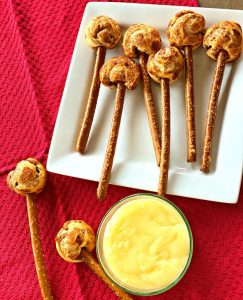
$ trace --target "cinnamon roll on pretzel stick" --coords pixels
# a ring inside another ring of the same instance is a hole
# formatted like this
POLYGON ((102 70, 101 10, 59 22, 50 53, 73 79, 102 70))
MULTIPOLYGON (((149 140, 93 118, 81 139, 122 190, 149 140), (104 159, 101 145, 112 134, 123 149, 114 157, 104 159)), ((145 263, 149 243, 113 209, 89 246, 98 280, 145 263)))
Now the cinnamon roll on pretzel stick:
POLYGON ((46 183, 47 176, 45 168, 40 162, 33 158, 29 158, 18 163, 15 169, 9 173, 7 179, 7 183, 10 189, 22 196, 26 196, 27 208, 30 231, 32 247, 36 269, 37 274, 41 292, 43 299, 49 300, 54 299, 51 290, 47 275, 44 259, 43 252, 41 245, 37 216, 37 211, 35 199, 35 195, 39 194, 43 190, 46 183))
POLYGON ((125 56, 119 56, 111 59, 106 62, 103 66, 100 72, 100 79, 103 84, 111 88, 114 87, 116 88, 116 94, 115 105, 110 133, 109 140, 107 145, 106 152, 101 175, 97 191, 97 198, 101 200, 105 198, 112 168, 115 152, 117 142, 121 119, 124 101, 125 91, 127 87, 130 90, 135 89, 139 80, 140 76, 140 72, 139 67, 133 60, 125 56))
POLYGON ((160 35, 158 30, 152 27, 145 24, 136 24, 129 27, 124 36, 122 47, 125 55, 131 58, 134 58, 138 56, 141 69, 141 73, 143 81, 143 90, 146 109, 154 148, 157 164, 159 165, 160 161, 161 141, 158 123, 157 119, 155 106, 153 98, 150 80, 146 67, 149 54, 155 54, 161 47, 161 42, 160 35))
POLYGON ((80 152, 80 153, 84 153, 85 151, 95 112, 98 97, 100 86, 99 72, 105 60, 106 48, 111 49, 115 48, 118 44, 121 37, 121 30, 117 22, 110 18, 105 16, 98 16, 91 21, 86 30, 86 39, 89 46, 96 49, 96 58, 90 90, 84 117, 76 146, 76 150, 80 152))
POLYGON ((160 172, 158 190, 158 194, 162 196, 166 195, 170 154, 170 96, 169 83, 175 81, 180 75, 183 69, 184 65, 184 61, 182 53, 176 47, 172 47, 159 50, 155 55, 150 55, 147 66, 149 75, 157 82, 161 84, 162 115, 162 145, 160 163, 160 172))
POLYGON ((66 222, 58 233, 55 239, 56 243, 56 248, 59 254, 64 260, 68 262, 75 263, 83 262, 99 277, 104 281, 107 285, 120 299, 126 300, 130 300, 133 298, 130 296, 110 281, 110 279, 106 276, 101 267, 91 253, 95 247, 95 236, 92 227, 88 225, 88 224, 81 220, 72 220, 66 222))
POLYGON ((185 88, 186 110, 187 139, 187 162, 196 162, 196 139, 195 116, 194 100, 193 81, 193 60, 192 51, 200 46, 201 46, 205 29, 205 20, 203 16, 192 11, 185 10, 176 14, 170 22, 167 31, 168 38, 171 45, 175 46, 184 51, 185 61, 185 88))
POLYGON ((206 121, 205 129, 205 133, 201 166, 201 171, 208 173, 210 169, 211 159, 211 154, 213 135, 215 121, 216 117, 217 105, 225 67, 226 64, 235 60, 239 57, 242 51, 242 30, 240 25, 232 21, 222 21, 218 23, 211 26, 206 32, 203 43, 204 48, 207 50, 207 55, 212 59, 217 61, 214 77, 209 100, 206 121))

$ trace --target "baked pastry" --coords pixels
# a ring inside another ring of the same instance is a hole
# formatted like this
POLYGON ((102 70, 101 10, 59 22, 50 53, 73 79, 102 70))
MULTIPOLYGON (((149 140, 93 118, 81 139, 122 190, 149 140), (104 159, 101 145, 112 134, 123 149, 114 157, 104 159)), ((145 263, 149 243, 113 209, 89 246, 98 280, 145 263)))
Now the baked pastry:
POLYGON ((116 21, 109 17, 105 16, 97 16, 90 22, 86 29, 85 34, 86 40, 89 46, 93 48, 97 47, 102 46, 106 48, 111 49, 115 48, 118 44, 121 38, 121 30, 119 25, 116 21))
POLYGON ((161 49, 155 54, 150 55, 147 66, 148 72, 151 77, 157 82, 161 85, 162 112, 162 145, 160 163, 160 171, 158 189, 158 194, 162 196, 166 195, 168 178, 168 174, 170 154, 170 96, 169 83, 174 81, 178 79, 183 69, 184 64, 183 57, 182 53, 175 47, 171 47, 169 48, 161 49))
POLYGON ((184 64, 184 59, 182 54, 180 50, 179 50, 175 47, 168 47, 170 48, 165 48, 160 50, 155 54, 150 55, 147 66, 148 72, 152 79, 157 82, 161 84, 161 79, 166 78, 168 78, 170 82, 172 82, 178 79, 181 74, 183 70, 184 64))
POLYGON ((186 117, 187 139, 187 162, 196 162, 196 139, 195 116, 194 98, 193 79, 193 61, 192 50, 196 49, 202 45, 203 38, 205 30, 205 20, 203 16, 199 14, 189 10, 184 10, 179 12, 174 16, 170 22, 167 30, 167 34, 169 41, 172 46, 176 46, 184 52, 185 62, 185 88, 186 110, 186 117))
POLYGON ((63 226, 58 233, 55 239, 56 243, 56 248, 59 254, 65 261, 73 263, 85 262, 90 269, 107 284, 110 289, 121 299, 126 300, 131 300, 132 298, 126 293, 119 288, 111 282, 104 272, 101 267, 91 253, 95 247, 95 236, 92 227, 85 222, 81 220, 71 220, 66 222, 65 222, 63 226))
POLYGON ((25 195, 26 193, 37 194, 41 192, 44 188, 47 179, 47 175, 46 171, 44 167, 40 162, 33 158, 29 158, 18 163, 15 169, 9 173, 7 179, 7 183, 10 189, 21 195, 25 195))
POLYGON ((50 286, 48 279, 44 260, 39 231, 37 215, 37 210, 35 200, 35 195, 39 194, 43 190, 46 183, 47 176, 45 168, 39 161, 34 158, 29 158, 18 163, 15 169, 8 174, 7 179, 7 184, 11 190, 22 196, 26 195, 27 208, 30 231, 32 247, 36 269, 37 274, 40 287, 43 299, 51 300, 55 298, 53 298, 50 286))
POLYGON ((82 123, 77 142, 76 146, 76 150, 81 153, 84 153, 85 151, 93 120, 97 103, 99 93, 100 85, 99 73, 101 68, 105 61, 106 49, 111 49, 115 48, 118 44, 120 40, 121 36, 121 30, 119 24, 114 20, 106 16, 98 16, 91 21, 86 29, 86 40, 89 46, 96 49, 96 57, 93 74, 89 95, 87 103, 85 110, 85 114, 82 123))
POLYGON ((88 225, 88 224, 81 220, 73 220, 65 222, 62 228, 58 233, 56 237, 56 248, 60 256, 65 260, 69 262, 74 262, 74 263, 83 261, 81 251, 84 247, 89 253, 93 251, 95 247, 95 236, 92 227, 88 225))
POLYGON ((227 63, 231 62, 237 59, 241 55, 242 49, 242 29, 239 24, 232 21, 222 21, 213 25, 207 30, 203 41, 203 45, 207 52, 207 55, 214 60, 217 60, 220 51, 224 50, 228 56, 226 60, 226 64, 227 63))
POLYGON ((240 55, 242 51, 242 30, 240 25, 232 21, 222 21, 218 23, 211 26, 206 32, 204 39, 203 44, 207 51, 208 56, 213 59, 217 61, 217 65, 215 71, 214 77, 209 100, 207 115, 206 120, 204 141, 203 148, 202 160, 201 165, 201 171, 208 173, 210 169, 211 161, 211 153, 213 137, 214 126, 216 117, 217 105, 225 67, 225 64, 233 61, 237 59, 240 55))
POLYGON ((124 56, 119 56, 112 58, 105 63, 100 72, 100 79, 102 83, 106 86, 110 88, 116 88, 118 83, 118 82, 122 82, 125 86, 127 88, 130 90, 135 89, 140 78, 140 73, 138 65, 131 59, 128 58, 124 56))
POLYGON ((101 200, 105 198, 107 191, 108 186, 113 163, 119 130, 123 107, 126 88, 130 89, 135 89, 140 78, 140 70, 138 65, 131 59, 125 56, 119 56, 111 59, 106 62, 102 68, 100 72, 100 79, 102 83, 106 86, 110 88, 116 88, 116 96, 111 128, 104 161, 100 179, 97 191, 97 198, 101 200))
POLYGON ((123 49, 125 55, 131 58, 138 57, 141 69, 141 73, 143 82, 143 90, 146 110, 148 118, 155 154, 156 159, 158 166, 160 161, 161 141, 155 105, 153 98, 150 80, 146 67, 147 63, 148 55, 156 53, 160 49, 162 44, 159 31, 157 29, 145 24, 136 24, 129 27, 125 33, 122 45, 123 49))
POLYGON ((173 17, 169 23, 167 30, 167 36, 169 41, 171 45, 182 49, 186 46, 191 46, 193 50, 201 46, 202 45, 205 29, 205 20, 203 16, 199 14, 189 10, 184 10, 179 12, 173 17))

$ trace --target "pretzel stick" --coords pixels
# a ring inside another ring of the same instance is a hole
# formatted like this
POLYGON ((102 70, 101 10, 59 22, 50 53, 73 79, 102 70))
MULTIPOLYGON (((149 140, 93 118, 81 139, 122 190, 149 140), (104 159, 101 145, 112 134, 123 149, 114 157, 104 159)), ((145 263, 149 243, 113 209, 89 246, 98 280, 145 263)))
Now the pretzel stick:
POLYGON ((27 208, 29 224, 30 230, 31 240, 34 257, 37 274, 41 291, 42 296, 44 300, 54 299, 52 295, 51 289, 49 283, 45 266, 44 262, 43 251, 41 245, 37 216, 36 204, 35 202, 34 195, 30 194, 26 194, 27 208))
POLYGON ((216 68, 210 95, 207 114, 206 120, 205 131, 202 160, 201 167, 201 171, 205 172, 205 173, 209 172, 211 161, 211 152, 213 135, 215 119, 216 119, 217 105, 220 92, 226 61, 228 57, 227 53, 223 50, 221 50, 218 55, 216 68))
POLYGON ((76 150, 80 152, 80 153, 84 153, 86 148, 87 143, 91 128, 95 112, 100 86, 100 82, 99 73, 102 66, 104 64, 106 52, 106 48, 102 46, 98 46, 100 47, 97 47, 96 57, 94 69, 93 76, 90 89, 89 96, 85 112, 85 115, 82 124, 77 143, 76 148, 76 150))
POLYGON ((169 83, 169 79, 165 78, 161 79, 161 89, 162 111, 162 145, 160 163, 160 172, 158 190, 158 194, 162 196, 166 195, 168 176, 169 161, 170 155, 170 96, 169 83))
POLYGON ((148 58, 146 53, 140 52, 139 53, 139 62, 141 67, 143 82, 143 90, 146 109, 152 138, 156 159, 158 165, 159 167, 160 161, 161 145, 161 141, 158 123, 156 115, 156 111, 153 99, 152 91, 151 87, 150 78, 147 71, 147 60, 148 58))
POLYGON ((101 200, 105 198, 112 168, 115 152, 118 136, 123 107, 126 87, 125 87, 124 83, 118 81, 116 93, 115 106, 113 114, 112 125, 108 142, 102 171, 97 191, 97 198, 101 200))
POLYGON ((129 300, 134 299, 126 293, 117 286, 110 281, 110 280, 105 274, 101 267, 93 257, 86 249, 82 249, 81 254, 82 257, 84 261, 98 277, 100 277, 115 294, 121 299, 125 300, 129 300))
POLYGON ((185 60, 185 79, 186 83, 185 87, 186 109, 186 114, 187 136, 187 162, 195 162, 196 160, 196 139, 195 118, 194 96, 193 85, 193 66, 192 47, 190 46, 185 46, 184 48, 185 60))

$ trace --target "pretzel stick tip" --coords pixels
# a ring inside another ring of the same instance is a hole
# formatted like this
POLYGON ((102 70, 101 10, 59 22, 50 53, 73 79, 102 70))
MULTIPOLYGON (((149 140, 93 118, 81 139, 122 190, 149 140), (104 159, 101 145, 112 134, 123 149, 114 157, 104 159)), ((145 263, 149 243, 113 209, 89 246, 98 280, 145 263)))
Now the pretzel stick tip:
POLYGON ((146 53, 140 52, 139 53, 139 62, 141 69, 142 76, 143 82, 143 89, 145 104, 146 109, 148 118, 151 135, 157 163, 158 167, 160 163, 161 144, 161 141, 158 122, 157 120, 155 104, 154 103, 152 91, 151 86, 150 78, 147 71, 147 62, 148 58, 146 53))
POLYGON ((47 273, 44 261, 43 251, 41 245, 39 230, 37 218, 37 213, 35 200, 34 198, 35 196, 31 194, 26 194, 27 208, 28 216, 30 231, 32 247, 33 251, 36 270, 43 299, 48 300, 54 299, 51 290, 47 275, 47 273))
POLYGON ((126 293, 113 283, 111 281, 106 275, 99 264, 97 262, 93 257, 87 250, 83 249, 82 248, 81 255, 82 257, 84 262, 89 266, 94 273, 104 281, 107 285, 117 296, 118 297, 123 300, 129 300, 133 299, 131 296, 126 293))
POLYGON ((97 47, 95 64, 94 69, 93 76, 91 84, 90 89, 88 100, 85 111, 85 113, 80 132, 78 138, 76 146, 76 150, 81 153, 83 154, 85 151, 89 136, 94 116, 97 103, 98 95, 99 95, 100 83, 99 73, 102 66, 104 64, 106 52, 106 48, 102 46, 98 46, 100 47, 97 47))
POLYGON ((218 100, 220 92, 220 90, 223 78, 225 66, 228 56, 228 54, 223 50, 222 49, 219 53, 217 60, 217 64, 216 67, 212 86, 209 101, 206 120, 205 131, 202 160, 201 167, 201 171, 205 173, 208 173, 210 169, 211 159, 211 154, 213 135, 214 127, 216 116, 218 100))
POLYGON ((196 139, 195 118, 194 93, 193 88, 193 66, 192 47, 190 46, 185 46, 184 48, 185 60, 185 82, 186 80, 185 88, 186 110, 186 116, 187 138, 187 162, 195 162, 196 160, 196 139))
POLYGON ((116 93, 115 106, 113 114, 112 123, 111 129, 108 142, 104 161, 101 175, 97 191, 97 197, 100 201, 104 199, 106 195, 110 177, 111 172, 115 153, 116 147, 119 131, 122 113, 123 107, 126 88, 123 82, 118 82, 117 87, 116 93))
POLYGON ((162 79, 161 80, 161 89, 162 111, 162 147, 161 151, 160 168, 160 172, 158 190, 158 194, 162 196, 166 195, 168 178, 169 161, 170 157, 170 96, 169 83, 169 79, 165 78, 164 78, 162 79))

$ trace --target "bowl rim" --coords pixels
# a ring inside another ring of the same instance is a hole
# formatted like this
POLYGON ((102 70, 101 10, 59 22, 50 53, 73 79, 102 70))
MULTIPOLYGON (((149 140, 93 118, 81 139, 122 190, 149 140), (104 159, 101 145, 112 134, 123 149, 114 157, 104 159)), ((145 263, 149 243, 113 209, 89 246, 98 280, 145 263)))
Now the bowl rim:
POLYGON ((178 206, 168 199, 156 194, 150 193, 135 193, 137 194, 132 194, 125 197, 120 200, 111 206, 111 207, 106 213, 102 219, 100 223, 97 231, 96 246, 96 254, 101 267, 106 275, 113 283, 126 292, 134 295, 143 296, 148 296, 157 295, 163 293, 167 291, 173 287, 183 278, 189 267, 192 259, 193 251, 193 237, 191 228, 187 219, 184 214, 178 206), (183 220, 186 225, 189 236, 189 243, 190 241, 189 249, 189 253, 187 261, 183 270, 177 278, 171 283, 167 286, 161 289, 157 289, 153 291, 141 291, 143 292, 134 291, 123 286, 111 277, 111 276, 107 271, 102 261, 99 250, 100 232, 105 220, 108 216, 115 208, 117 206, 123 202, 130 198, 138 197, 139 196, 146 196, 153 197, 166 202, 172 206, 181 216, 183 220))

